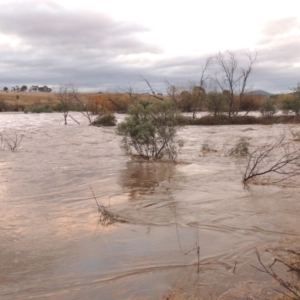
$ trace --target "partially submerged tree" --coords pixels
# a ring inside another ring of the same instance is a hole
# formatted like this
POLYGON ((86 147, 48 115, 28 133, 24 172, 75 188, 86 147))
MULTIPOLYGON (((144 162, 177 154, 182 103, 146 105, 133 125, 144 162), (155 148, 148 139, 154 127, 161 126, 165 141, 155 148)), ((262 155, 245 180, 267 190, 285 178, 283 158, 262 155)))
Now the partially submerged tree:
POLYGON ((300 158, 300 149, 294 144, 292 140, 288 140, 285 133, 283 133, 276 139, 270 139, 268 143, 250 150, 246 167, 243 173, 243 182, 246 183, 250 180, 255 178, 259 176, 267 176, 267 180, 270 182, 271 178, 270 177, 271 174, 277 175, 271 181, 275 183, 300 175, 300 170, 299 166, 300 158))
POLYGON ((179 148, 183 145, 181 141, 176 141, 175 138, 179 128, 178 123, 178 117, 181 116, 173 102, 161 101, 155 103, 151 103, 147 101, 141 101, 136 105, 132 105, 129 110, 129 114, 126 118, 124 122, 120 123, 117 128, 117 133, 123 137, 121 146, 127 154, 131 154, 135 152, 140 156, 146 159, 154 158, 158 159, 166 156, 170 159, 175 159, 178 153, 179 148))
POLYGON ((68 116, 78 124, 79 124, 79 122, 71 116, 69 112, 72 110, 80 111, 84 117, 88 119, 90 125, 93 125, 93 119, 92 114, 89 109, 89 107, 86 102, 82 99, 83 97, 77 90, 74 86, 73 84, 68 84, 64 85, 60 85, 58 92, 55 94, 61 105, 61 106, 63 113, 65 125, 67 125, 67 120, 68 116))
POLYGON ((2 133, 0 133, 0 150, 1 148, 3 149, 7 148, 12 151, 16 151, 18 150, 23 138, 23 134, 19 134, 18 132, 15 132, 14 135, 10 135, 2 133))
POLYGON ((61 105, 63 113, 64 120, 64 124, 67 125, 67 119, 72 106, 73 103, 74 105, 74 99, 72 93, 73 85, 71 84, 67 84, 65 85, 60 85, 58 92, 55 94, 61 105))

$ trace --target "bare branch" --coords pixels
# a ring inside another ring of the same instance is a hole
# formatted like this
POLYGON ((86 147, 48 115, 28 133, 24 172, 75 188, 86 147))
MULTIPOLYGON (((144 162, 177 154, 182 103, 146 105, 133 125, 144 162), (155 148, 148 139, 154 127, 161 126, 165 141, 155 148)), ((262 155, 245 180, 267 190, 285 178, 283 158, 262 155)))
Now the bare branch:
POLYGON ((283 280, 282 278, 277 275, 271 267, 266 267, 264 263, 262 261, 259 253, 257 249, 258 248, 255 248, 255 252, 262 269, 259 268, 252 265, 251 266, 257 270, 263 273, 265 273, 269 275, 274 279, 284 288, 290 292, 293 296, 283 293, 285 292, 274 290, 276 291, 283 294, 288 297, 292 299, 295 299, 300 300, 299 290, 297 288, 293 283, 283 280))
POLYGON ((21 143, 24 135, 17 132, 15 132, 13 136, 12 136, 5 134, 0 134, 1 147, 6 148, 7 148, 12 151, 16 151, 18 150, 21 143))
POLYGON ((161 100, 165 100, 164 99, 163 95, 162 97, 157 95, 157 94, 153 88, 149 81, 142 76, 140 76, 146 83, 150 89, 151 91, 152 96, 157 99, 161 100))
POLYGON ((245 183, 249 180, 254 178, 260 176, 273 173, 280 175, 280 178, 274 182, 280 182, 289 178, 294 177, 300 175, 300 169, 298 165, 300 158, 300 149, 295 147, 292 141, 286 141, 286 136, 284 132, 276 139, 262 146, 256 148, 252 151, 250 151, 248 160, 245 171, 243 173, 243 182, 245 183))

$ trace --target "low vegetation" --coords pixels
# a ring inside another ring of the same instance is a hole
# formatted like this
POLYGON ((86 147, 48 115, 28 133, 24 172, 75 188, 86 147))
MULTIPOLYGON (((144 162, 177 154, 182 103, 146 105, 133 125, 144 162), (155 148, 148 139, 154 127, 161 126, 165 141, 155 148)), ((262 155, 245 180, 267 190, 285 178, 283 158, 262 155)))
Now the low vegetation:
POLYGON ((176 158, 179 150, 183 145, 182 141, 175 140, 177 132, 180 127, 178 121, 180 114, 173 103, 164 101, 153 103, 145 101, 140 101, 130 107, 128 115, 124 122, 120 123, 117 128, 117 132, 122 138, 121 148, 128 154, 136 153, 141 157, 148 160, 151 158, 158 159, 165 157, 172 159, 176 158))
POLYGON ((245 156, 249 155, 249 150, 250 144, 248 138, 245 137, 241 137, 236 143, 234 147, 228 152, 228 156, 245 156))
POLYGON ((99 113, 99 114, 96 118, 92 123, 92 125, 97 126, 115 126, 117 121, 116 122, 116 118, 114 114, 108 111, 107 111, 103 113, 99 113))

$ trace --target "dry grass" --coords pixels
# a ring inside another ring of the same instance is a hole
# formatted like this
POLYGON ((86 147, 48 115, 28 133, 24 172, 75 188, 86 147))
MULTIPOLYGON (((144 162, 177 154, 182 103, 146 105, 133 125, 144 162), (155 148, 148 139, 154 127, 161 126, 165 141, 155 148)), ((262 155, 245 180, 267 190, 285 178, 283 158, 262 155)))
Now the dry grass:
MULTIPOLYGON (((0 94, 0 101, 4 101, 6 105, 13 107, 19 107, 21 108, 39 106, 44 105, 48 105, 52 106, 60 103, 60 102, 56 96, 56 93, 34 92, 5 92, 1 91, 0 94)), ((126 109, 131 103, 130 97, 125 93, 105 93, 101 94, 89 93, 79 93, 80 97, 84 103, 88 103, 94 110, 105 108, 110 111, 116 111, 120 110, 117 105, 125 108, 126 109)), ((134 97, 140 100, 148 100, 152 97, 148 94, 133 94, 134 97)))
POLYGON ((0 100, 2 100, 9 105, 28 106, 33 106, 39 104, 55 104, 59 103, 59 102, 54 93, 48 93, 36 92, 32 93, 28 92, 0 92, 0 100))

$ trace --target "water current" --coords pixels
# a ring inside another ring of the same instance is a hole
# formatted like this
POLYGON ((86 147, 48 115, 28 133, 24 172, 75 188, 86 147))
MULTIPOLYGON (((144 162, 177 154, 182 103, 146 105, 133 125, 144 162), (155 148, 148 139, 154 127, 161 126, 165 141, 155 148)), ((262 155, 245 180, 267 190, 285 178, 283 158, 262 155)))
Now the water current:
MULTIPOLYGON (((240 282, 268 282, 268 278, 249 265, 256 264, 255 247, 264 255, 265 249, 299 240, 300 230, 298 226, 300 212, 299 187, 250 184, 246 189, 242 183, 242 173, 246 159, 223 155, 241 137, 248 137, 252 145, 267 141, 268 137, 299 129, 298 125, 275 125, 265 126, 255 125, 202 127, 198 126, 187 126, 180 130, 179 137, 185 142, 176 163, 168 162, 140 161, 124 155, 119 147, 121 138, 115 134, 115 128, 88 126, 82 115, 73 112, 80 125, 71 121, 64 127, 62 114, 46 114, 0 113, 0 134, 13 138, 23 136, 19 151, 0 150, 0 299, 162 299, 168 290, 177 288, 196 290, 204 296, 212 293, 216 298, 240 282), (92 190, 100 204, 126 222, 105 226, 99 221, 99 214, 92 190), (205 154, 201 151, 203 143, 211 143, 219 151, 205 154), (200 265, 198 270, 198 245, 200 265)), ((119 115, 118 122, 125 116, 119 115)))

